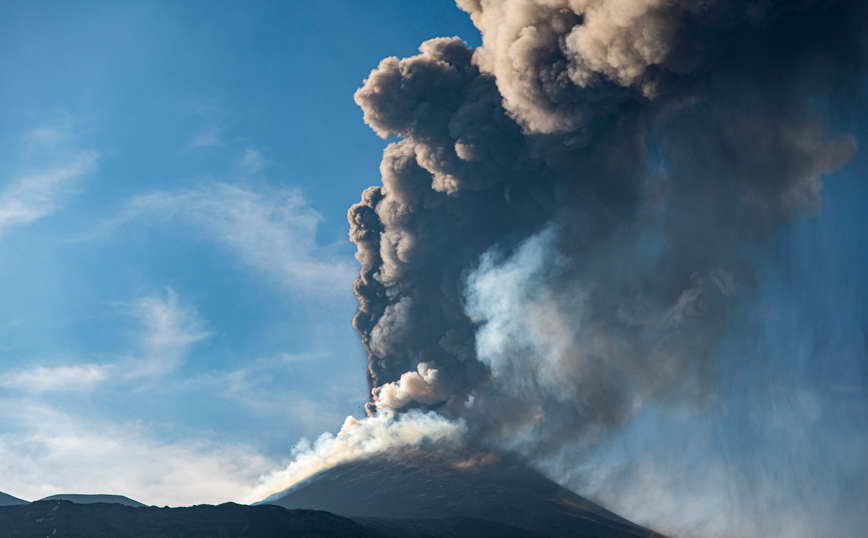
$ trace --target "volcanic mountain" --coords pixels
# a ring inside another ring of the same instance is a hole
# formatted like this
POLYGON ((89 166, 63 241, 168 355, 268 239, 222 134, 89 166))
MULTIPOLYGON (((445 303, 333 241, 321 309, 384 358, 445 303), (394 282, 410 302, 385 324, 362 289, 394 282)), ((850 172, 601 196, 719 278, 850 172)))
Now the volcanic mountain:
POLYGON ((473 536, 474 532, 444 532, 444 526, 467 528, 471 521, 478 525, 488 524, 492 536, 581 537, 616 538, 664 538, 659 534, 639 526, 564 488, 511 456, 486 452, 409 449, 404 448, 384 452, 368 458, 341 464, 318 473, 309 479, 262 502, 287 508, 322 510, 349 517, 367 527, 392 536, 416 535, 423 536, 473 536), (492 524, 503 525, 498 532, 492 524))
POLYGON ((0 492, 0 506, 10 506, 28 504, 28 502, 18 498, 12 496, 5 493, 0 492))

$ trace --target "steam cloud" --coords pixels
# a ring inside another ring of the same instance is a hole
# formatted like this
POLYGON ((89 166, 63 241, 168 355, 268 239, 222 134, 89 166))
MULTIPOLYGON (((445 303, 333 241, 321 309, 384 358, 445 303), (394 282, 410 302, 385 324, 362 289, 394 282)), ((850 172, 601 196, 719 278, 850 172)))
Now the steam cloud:
POLYGON ((395 447, 418 446, 428 443, 435 443, 441 446, 459 445, 467 429, 462 421, 452 422, 432 412, 425 413, 415 410, 396 417, 393 413, 385 412, 361 421, 349 416, 336 436, 325 432, 312 444, 305 440, 294 447, 293 460, 285 469, 274 472, 263 478, 260 484, 249 493, 248 500, 252 502, 283 492, 288 486, 300 484, 318 472, 342 463, 366 457, 395 447))
POLYGON ((822 179, 849 161, 856 151, 855 139, 843 131, 841 103, 851 112, 863 106, 866 4, 856 1, 788 0, 458 0, 482 34, 482 47, 473 51, 457 37, 425 41, 416 57, 384 59, 354 96, 368 125, 383 138, 399 138, 385 149, 381 165, 382 185, 369 188, 347 214, 362 270, 354 288, 361 306, 353 322, 368 352, 369 420, 411 420, 428 412, 461 423, 467 442, 509 448, 534 459, 555 455, 566 445, 586 446, 624 425, 648 402, 704 403, 714 391, 721 339, 741 321, 757 295, 777 231, 794 219, 820 212, 822 179))

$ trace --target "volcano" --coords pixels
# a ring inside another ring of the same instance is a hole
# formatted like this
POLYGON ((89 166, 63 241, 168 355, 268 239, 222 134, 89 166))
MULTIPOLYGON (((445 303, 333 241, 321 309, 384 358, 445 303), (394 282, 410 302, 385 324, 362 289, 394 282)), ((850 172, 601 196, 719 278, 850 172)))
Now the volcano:
POLYGON ((480 529, 487 528, 492 536, 579 537, 614 538, 664 538, 662 535, 633 523, 557 484, 512 456, 488 452, 411 449, 403 448, 384 452, 368 458, 344 463, 325 470, 262 503, 293 509, 323 510, 351 518, 365 526, 387 535, 398 536, 412 535, 427 536, 490 535, 480 529), (459 532, 454 529, 468 529, 477 525, 478 531, 459 532))

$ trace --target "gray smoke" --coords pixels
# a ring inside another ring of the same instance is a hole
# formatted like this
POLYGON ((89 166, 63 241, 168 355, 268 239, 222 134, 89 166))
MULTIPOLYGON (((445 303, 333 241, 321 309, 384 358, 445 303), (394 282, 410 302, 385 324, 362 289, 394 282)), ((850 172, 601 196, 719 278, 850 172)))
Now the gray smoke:
POLYGON ((384 59, 355 96, 367 123, 381 136, 401 139, 386 148, 381 166, 383 187, 371 187, 348 213, 362 271, 355 288, 362 307, 353 321, 369 353, 370 412, 421 407, 466 420, 475 438, 534 454, 557 450, 565 441, 588 442, 628 421, 645 401, 703 401, 715 381, 715 349, 757 291, 775 231, 796 217, 820 211, 822 178, 848 161, 856 150, 853 137, 837 132, 830 101, 861 105, 864 8, 857 2, 535 0, 459 1, 482 33, 483 47, 474 51, 456 38, 424 42, 417 57, 384 59))

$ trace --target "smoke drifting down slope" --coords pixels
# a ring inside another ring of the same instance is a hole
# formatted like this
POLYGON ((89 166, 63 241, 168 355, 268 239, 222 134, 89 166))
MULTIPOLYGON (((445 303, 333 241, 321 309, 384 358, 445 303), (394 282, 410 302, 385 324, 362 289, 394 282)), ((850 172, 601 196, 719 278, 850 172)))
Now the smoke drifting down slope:
POLYGON ((336 438, 326 436, 303 454, 292 477, 278 473, 258 493, 272 493, 325 467, 368 454, 388 428, 405 428, 418 419, 438 426, 437 434, 386 435, 390 447, 457 435, 469 445, 507 449, 537 462, 563 452, 565 446, 586 447, 627 424, 648 402, 702 404, 714 393, 721 339, 741 322, 755 300, 773 251, 771 240, 788 223, 820 212, 822 179, 849 161, 856 151, 855 139, 840 128, 838 103, 863 111, 866 6, 858 1, 686 0, 458 0, 482 34, 482 47, 473 51, 456 37, 425 41, 416 57, 383 59, 355 96, 367 124, 383 138, 398 137, 385 151, 381 165, 382 185, 368 188, 348 215, 362 270, 354 288, 361 304, 353 323, 368 351, 369 419, 348 423, 336 438))

